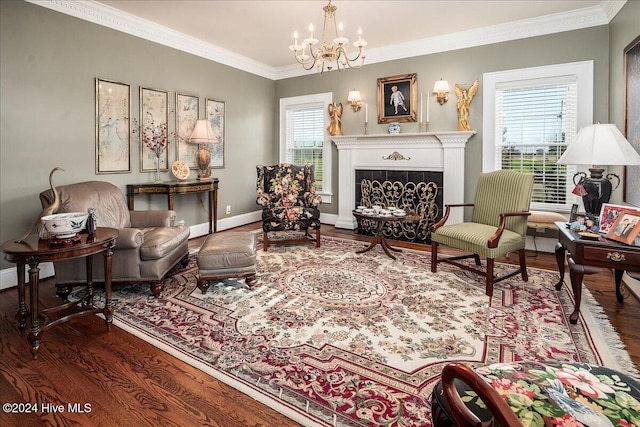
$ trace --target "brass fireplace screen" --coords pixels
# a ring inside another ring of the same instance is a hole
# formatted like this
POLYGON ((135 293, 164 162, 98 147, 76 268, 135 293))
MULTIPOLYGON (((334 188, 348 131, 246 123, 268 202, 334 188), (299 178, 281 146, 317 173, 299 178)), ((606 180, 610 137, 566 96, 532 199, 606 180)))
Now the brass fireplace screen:
MULTIPOLYGON (((418 218, 414 221, 400 222, 387 222, 383 231, 386 238, 421 243, 430 243, 430 227, 442 217, 442 172, 414 171, 382 171, 356 170, 356 197, 357 205, 371 206, 378 205, 387 207, 394 206, 412 213, 418 218)), ((357 234, 374 235, 376 227, 375 222, 366 220, 358 220, 357 234)))

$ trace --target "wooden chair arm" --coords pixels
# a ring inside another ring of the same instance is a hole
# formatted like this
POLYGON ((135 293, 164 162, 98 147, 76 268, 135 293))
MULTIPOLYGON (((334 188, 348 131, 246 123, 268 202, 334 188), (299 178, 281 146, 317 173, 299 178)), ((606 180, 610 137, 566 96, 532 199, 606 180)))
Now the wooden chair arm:
POLYGON ((529 216, 531 212, 514 212, 510 213, 500 213, 500 221, 497 229, 493 236, 488 239, 488 248, 495 248, 498 246, 499 240, 504 230, 506 221, 506 217, 517 216, 529 216))
POLYGON ((451 204, 445 205, 445 213, 442 219, 437 223, 433 225, 432 224, 431 231, 433 232, 445 224, 448 219, 450 212, 450 208, 455 207, 472 207, 475 205, 473 204, 465 203, 467 204, 451 204))
POLYGON ((514 427, 523 427, 522 423, 497 391, 492 387, 470 368, 464 364, 458 363, 452 363, 446 365, 443 370, 441 379, 442 383, 443 391, 446 401, 457 425, 461 427, 480 427, 483 425, 479 418, 469 410, 463 402, 456 389, 454 379, 460 379, 471 388, 486 405, 499 425, 514 427))

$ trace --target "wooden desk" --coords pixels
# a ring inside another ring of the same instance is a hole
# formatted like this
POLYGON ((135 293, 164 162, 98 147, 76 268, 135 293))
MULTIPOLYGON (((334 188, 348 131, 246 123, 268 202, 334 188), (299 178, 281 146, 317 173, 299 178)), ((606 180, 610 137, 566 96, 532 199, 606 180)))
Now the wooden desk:
POLYGON ((113 309, 111 298, 111 274, 113 247, 118 234, 118 230, 111 228, 97 228, 96 232, 92 235, 81 233, 79 242, 65 246, 52 245, 50 240, 40 240, 36 234, 32 234, 25 241, 18 243, 12 240, 4 243, 1 248, 6 260, 17 264, 17 270, 19 305, 15 317, 18 322, 21 334, 24 335, 27 325, 27 318, 30 317, 30 328, 27 338, 31 346, 31 352, 35 360, 40 344, 40 334, 51 327, 77 317, 101 312, 105 317, 107 331, 111 328, 113 309), (39 263, 74 259, 86 256, 87 290, 87 296, 78 302, 66 302, 59 306, 39 311, 39 263), (102 252, 104 256, 105 286, 105 304, 103 308, 93 306, 93 268, 92 256, 102 252), (80 305, 83 310, 51 321, 48 314, 64 310, 75 305, 80 305), (25 267, 29 264, 29 283, 30 305, 28 310, 25 301, 25 267), (41 326, 40 322, 40 316, 44 319, 41 326))
POLYGON ((564 280, 564 268, 565 252, 569 253, 568 263, 570 272, 570 278, 575 301, 575 307, 573 312, 570 316, 570 323, 575 324, 578 319, 580 307, 582 290, 582 282, 584 275, 600 272, 602 268, 615 269, 615 288, 617 300, 623 303, 623 297, 620 289, 622 277, 624 271, 640 272, 640 247, 627 245, 606 239, 602 235, 598 241, 582 238, 576 233, 567 228, 565 222, 554 222, 559 231, 559 240, 556 246, 555 254, 560 275, 560 279, 556 286, 556 290, 560 290, 564 280))
POLYGON ((127 198, 129 210, 134 210, 134 196, 138 194, 162 194, 167 195, 168 201, 168 210, 174 210, 174 194, 202 193, 207 192, 209 195, 209 208, 208 212, 209 220, 209 234, 217 232, 217 229, 218 179, 213 177, 211 180, 168 181, 159 183, 153 183, 131 184, 127 185, 127 198))

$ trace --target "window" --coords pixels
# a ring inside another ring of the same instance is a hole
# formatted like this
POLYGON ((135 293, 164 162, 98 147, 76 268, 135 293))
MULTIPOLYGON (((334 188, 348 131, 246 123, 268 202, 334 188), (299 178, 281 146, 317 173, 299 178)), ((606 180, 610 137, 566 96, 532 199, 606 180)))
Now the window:
POLYGON ((581 126, 591 123, 593 98, 593 61, 540 67, 485 74, 484 79, 485 89, 483 131, 485 143, 483 147, 483 171, 510 169, 534 174, 534 185, 531 208, 541 210, 568 211, 573 203, 577 203, 577 198, 571 193, 574 187, 573 176, 577 169, 574 165, 564 166, 555 164, 581 126))
POLYGON ((281 119, 280 132, 280 161, 299 165, 310 163, 315 165, 315 173, 316 189, 323 197, 323 202, 331 203, 331 146, 326 131, 329 119, 327 112, 327 107, 332 101, 331 92, 321 94, 280 99, 280 115, 281 119))

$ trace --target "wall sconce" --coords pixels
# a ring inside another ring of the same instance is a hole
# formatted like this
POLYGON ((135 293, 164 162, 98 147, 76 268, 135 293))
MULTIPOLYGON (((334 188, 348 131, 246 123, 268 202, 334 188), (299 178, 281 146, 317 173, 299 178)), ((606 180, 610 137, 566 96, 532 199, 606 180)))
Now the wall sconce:
POLYGON ((441 79, 441 80, 435 82, 434 86, 433 91, 436 95, 437 102, 441 105, 448 101, 448 94, 450 91, 449 85, 447 81, 441 79))
POLYGON ((351 103, 351 107, 353 108, 354 112, 358 112, 361 109, 362 105, 360 92, 356 90, 349 91, 349 92, 347 101, 351 103))

